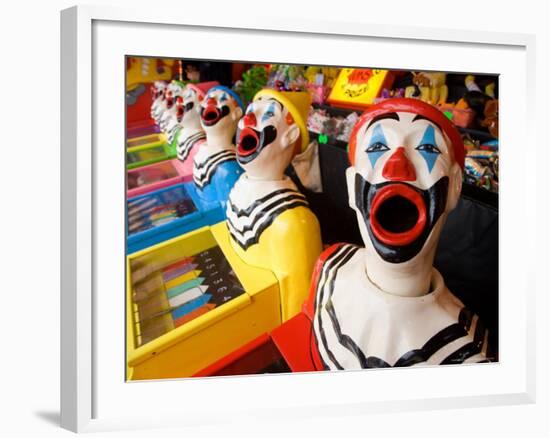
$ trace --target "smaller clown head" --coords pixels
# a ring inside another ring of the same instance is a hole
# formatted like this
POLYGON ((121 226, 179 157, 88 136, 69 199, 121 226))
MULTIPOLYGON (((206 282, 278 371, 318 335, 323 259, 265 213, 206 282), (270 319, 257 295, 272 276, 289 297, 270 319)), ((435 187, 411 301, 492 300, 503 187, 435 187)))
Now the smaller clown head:
POLYGON ((185 85, 181 81, 173 80, 166 88, 164 104, 166 108, 160 118, 159 124, 162 130, 166 130, 168 126, 176 121, 176 111, 177 113, 176 102, 177 98, 182 95, 185 85))
POLYGON ((213 81, 211 82, 207 82, 196 84, 188 84, 181 95, 177 96, 175 101, 176 111, 176 120, 180 125, 185 127, 190 124, 195 125, 199 122, 199 112, 200 104, 203 100, 207 91, 211 88, 218 85, 218 82, 213 81))
POLYGON ((216 86, 210 89, 202 101, 199 110, 201 120, 201 124, 206 133, 230 132, 234 135, 238 121, 241 117, 243 112, 243 105, 238 95, 232 90, 224 86, 216 86))
POLYGON ((152 99, 154 101, 158 99, 162 99, 164 95, 164 90, 166 87, 166 83, 163 81, 155 81, 151 87, 150 88, 152 99))
POLYGON ((431 105, 415 99, 395 98, 370 107, 361 117, 350 136, 349 156, 352 166, 346 171, 350 206, 356 211, 361 233, 366 246, 385 262, 396 264, 408 262, 416 257, 433 257, 440 232, 446 216, 456 205, 460 196, 464 158, 463 142, 455 126, 437 109, 431 105))
POLYGON ((248 176, 258 179, 281 179, 286 169, 295 155, 303 151, 309 143, 309 137, 306 122, 311 99, 308 92, 282 92, 270 89, 262 89, 256 95, 253 101, 248 107, 244 116, 239 122, 237 134, 237 158, 239 163, 245 170, 248 176))
POLYGON ((176 96, 180 94, 182 90, 182 84, 175 82, 177 81, 173 81, 166 87, 164 95, 165 106, 166 110, 172 109, 175 103, 176 96))

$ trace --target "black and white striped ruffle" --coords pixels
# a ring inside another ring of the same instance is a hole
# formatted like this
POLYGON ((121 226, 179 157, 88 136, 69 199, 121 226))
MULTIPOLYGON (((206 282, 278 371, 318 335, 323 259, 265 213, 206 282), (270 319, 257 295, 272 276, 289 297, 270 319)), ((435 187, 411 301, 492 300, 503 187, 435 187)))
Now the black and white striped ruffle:
POLYGON ((177 147, 177 156, 180 161, 185 161, 189 155, 190 151, 192 150, 196 143, 206 138, 206 133, 200 131, 185 139, 182 143, 178 142, 177 147))
POLYGON ((274 191, 254 202, 245 209, 238 209, 229 197, 227 208, 227 222, 229 231, 232 238, 237 243, 245 250, 252 245, 258 243, 262 233, 280 214, 289 209, 301 206, 309 207, 307 201, 304 195, 293 189, 288 188, 274 191))
POLYGON ((201 189, 210 183, 212 177, 217 167, 221 164, 228 161, 236 161, 236 153, 232 150, 224 150, 214 154, 209 157, 202 163, 195 163, 193 170, 193 178, 196 185, 201 189))
POLYGON ((320 357, 325 369, 344 369, 328 341, 327 334, 332 331, 331 336, 337 339, 339 344, 353 355, 357 362, 357 368, 401 367, 423 364, 458 364, 468 362, 487 362, 487 351, 488 333, 484 326, 477 316, 464 307, 460 311, 457 322, 444 328, 427 340, 420 348, 411 350, 402 355, 393 365, 382 358, 374 356, 368 356, 350 336, 342 331, 341 324, 336 314, 332 299, 335 282, 339 269, 345 265, 355 254, 359 248, 352 245, 343 245, 332 254, 325 262, 316 288, 314 330, 320 357))

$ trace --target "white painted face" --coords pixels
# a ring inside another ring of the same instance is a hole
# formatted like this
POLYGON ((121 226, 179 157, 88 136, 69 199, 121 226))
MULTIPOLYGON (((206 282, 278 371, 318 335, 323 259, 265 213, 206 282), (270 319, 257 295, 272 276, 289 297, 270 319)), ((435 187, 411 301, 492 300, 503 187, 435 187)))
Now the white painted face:
POLYGON ((201 100, 197 94, 196 90, 190 88, 186 88, 182 94, 176 98, 176 117, 177 121, 182 127, 186 127, 186 123, 192 119, 198 119, 199 115, 199 109, 201 100))
POLYGON ((201 124, 206 133, 222 132, 226 130, 230 130, 234 133, 236 129, 238 121, 242 115, 242 110, 234 98, 226 91, 220 88, 214 88, 209 91, 201 103, 199 111, 201 118, 201 124))
POLYGON ((167 86, 165 82, 160 81, 156 81, 151 88, 152 98, 151 114, 157 122, 161 114, 160 114, 164 99, 164 92, 167 86))
POLYGON ((454 161, 450 143, 437 125, 430 121, 415 114, 406 112, 385 114, 383 119, 375 119, 369 123, 358 133, 355 163, 355 167, 370 184, 378 184, 389 181, 402 181, 424 190, 428 189, 444 176, 448 176, 454 161))
POLYGON ((286 107, 278 101, 272 98, 263 96, 249 105, 243 118, 239 121, 237 135, 237 158, 241 166, 246 170, 249 175, 258 177, 265 175, 282 174, 292 159, 296 142, 299 138, 300 134, 299 128, 286 107))
POLYGON ((164 89, 166 88, 166 84, 162 81, 155 81, 153 85, 151 87, 152 98, 153 102, 154 102, 158 100, 162 100, 163 96, 164 89))
POLYGON ((451 142, 436 124, 419 115, 407 112, 389 112, 371 120, 361 127, 357 135, 354 166, 347 170, 347 180, 351 207, 356 210, 362 235, 366 245, 370 242, 382 258, 393 263, 401 263, 418 255, 428 240, 432 231, 441 218, 454 208, 459 199, 462 179, 461 167, 454 160, 451 142))
POLYGON ((166 110, 175 116, 176 108, 175 109, 176 97, 183 95, 183 90, 181 86, 177 84, 169 84, 167 89, 166 96, 166 110))

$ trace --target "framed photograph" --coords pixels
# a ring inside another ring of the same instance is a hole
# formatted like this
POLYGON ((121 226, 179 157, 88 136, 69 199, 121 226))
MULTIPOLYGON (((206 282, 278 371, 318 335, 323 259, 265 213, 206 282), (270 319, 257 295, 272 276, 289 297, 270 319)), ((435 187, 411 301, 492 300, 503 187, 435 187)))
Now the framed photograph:
POLYGON ((62 217, 61 426, 77 432, 225 422, 247 417, 338 416, 352 409, 356 413, 534 403, 534 275, 528 260, 516 257, 534 246, 535 220, 533 209, 518 208, 518 200, 534 205, 534 170, 528 171, 526 149, 535 145, 532 132, 534 36, 442 30, 256 17, 185 14, 79 6, 61 11, 62 135, 62 217))

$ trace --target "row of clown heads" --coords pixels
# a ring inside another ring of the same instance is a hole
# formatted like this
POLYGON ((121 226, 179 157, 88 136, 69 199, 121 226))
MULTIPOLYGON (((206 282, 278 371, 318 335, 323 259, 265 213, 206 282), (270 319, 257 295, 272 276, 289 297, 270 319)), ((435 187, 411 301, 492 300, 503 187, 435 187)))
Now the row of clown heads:
MULTIPOLYGON (((339 369, 488 362, 493 359, 488 347, 488 335, 478 317, 470 311, 450 292, 433 264, 437 243, 448 213, 456 206, 461 192, 464 151, 460 134, 452 123, 436 108, 419 100, 398 98, 386 100, 365 110, 354 128, 349 143, 350 167, 346 170, 349 204, 356 214, 365 248, 347 244, 335 244, 323 250, 319 224, 305 197, 284 171, 293 163, 304 181, 315 172, 316 142, 309 141, 306 121, 311 100, 306 92, 283 92, 267 89, 260 90, 245 110, 236 92, 214 82, 185 85, 174 81, 169 84, 158 82, 153 85, 152 116, 171 141, 177 143, 177 157, 191 170, 198 194, 207 202, 219 202, 225 209, 228 232, 233 249, 247 264, 271 270, 280 282, 282 320, 287 320, 303 310, 312 322, 312 357, 318 369, 339 369)), ((313 176, 308 186, 317 186, 313 176)))

